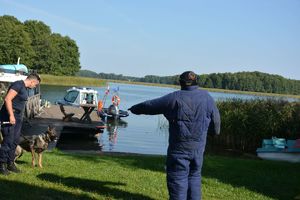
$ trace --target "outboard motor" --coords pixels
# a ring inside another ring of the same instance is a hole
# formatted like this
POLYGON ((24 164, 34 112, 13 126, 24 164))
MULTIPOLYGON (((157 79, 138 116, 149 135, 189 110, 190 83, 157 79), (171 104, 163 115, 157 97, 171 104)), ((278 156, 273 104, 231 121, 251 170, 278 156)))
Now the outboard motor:
POLYGON ((113 116, 114 118, 118 118, 119 112, 119 110, 118 106, 114 105, 110 105, 108 109, 108 114, 113 116))

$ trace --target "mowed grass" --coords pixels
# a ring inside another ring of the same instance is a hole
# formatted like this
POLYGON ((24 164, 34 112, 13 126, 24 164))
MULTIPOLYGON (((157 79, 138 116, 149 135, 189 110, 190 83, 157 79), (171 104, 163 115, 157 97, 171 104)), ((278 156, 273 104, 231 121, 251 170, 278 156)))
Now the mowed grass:
MULTIPOLYGON (((0 199, 44 199, 48 200, 53 199, 119 199, 167 199, 168 197, 164 168, 165 156, 116 155, 102 155, 70 154, 55 151, 44 153, 44 169, 36 168, 32 169, 30 165, 31 156, 27 152, 18 162, 18 166, 22 169, 23 173, 19 174, 12 174, 6 177, 0 175, 0 199)), ((300 194, 300 164, 296 164, 266 161, 207 155, 204 160, 202 186, 203 199, 226 199, 230 200, 235 199, 280 199, 284 200, 293 199, 300 194)))

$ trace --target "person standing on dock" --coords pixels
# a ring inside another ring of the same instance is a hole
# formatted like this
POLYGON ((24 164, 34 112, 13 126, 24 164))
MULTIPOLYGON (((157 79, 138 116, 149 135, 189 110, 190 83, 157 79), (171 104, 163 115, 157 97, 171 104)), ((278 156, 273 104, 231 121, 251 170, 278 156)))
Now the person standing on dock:
POLYGON ((28 93, 27 88, 35 88, 41 81, 40 76, 34 73, 29 75, 25 80, 20 80, 12 83, 4 99, 4 103, 0 111, 1 131, 3 135, 3 141, 1 145, 0 152, 0 174, 7 175, 11 172, 18 173, 22 172, 15 166, 14 160, 15 158, 15 150, 19 142, 23 118, 23 114, 25 109, 25 105, 28 98, 28 93))
POLYGON ((220 117, 219 112, 212 97, 206 91, 198 89, 197 76, 193 71, 186 71, 180 75, 179 80, 181 86, 181 90, 168 94, 162 97, 137 104, 128 109, 135 114, 149 114, 147 115, 163 114, 169 122, 169 144, 167 154, 166 168, 167 178, 167 183, 170 200, 197 200, 201 199, 201 172, 206 141, 207 133, 209 129, 215 134, 220 134, 220 117))

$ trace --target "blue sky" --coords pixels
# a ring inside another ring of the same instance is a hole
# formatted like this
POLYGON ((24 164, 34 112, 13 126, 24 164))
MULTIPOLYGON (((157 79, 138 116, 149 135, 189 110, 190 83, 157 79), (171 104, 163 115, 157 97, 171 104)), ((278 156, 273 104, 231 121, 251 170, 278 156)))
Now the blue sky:
POLYGON ((259 71, 274 74, 278 74, 288 78, 300 80, 300 0, 209 0, 205 1, 197 0, 72 0, 61 0, 42 1, 34 0, 0 0, 0 15, 13 15, 21 21, 32 19, 41 21, 50 26, 52 31, 63 35, 67 35, 76 41, 80 51, 80 60, 82 69, 88 69, 97 72, 113 73, 141 77, 147 75, 175 75, 187 70, 192 70, 199 74, 244 71, 259 71))

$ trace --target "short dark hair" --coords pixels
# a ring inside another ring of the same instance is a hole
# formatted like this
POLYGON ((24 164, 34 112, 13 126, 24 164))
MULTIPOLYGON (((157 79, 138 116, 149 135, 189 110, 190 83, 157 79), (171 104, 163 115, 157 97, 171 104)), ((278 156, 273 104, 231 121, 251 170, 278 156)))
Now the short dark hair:
POLYGON ((34 80, 38 80, 40 84, 41 80, 40 76, 36 73, 32 73, 28 75, 27 78, 27 79, 34 80))
POLYGON ((197 80, 198 78, 196 74, 192 71, 186 71, 184 72, 180 75, 179 80, 181 86, 187 86, 196 85, 198 84, 198 80, 197 80))

